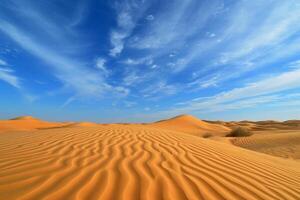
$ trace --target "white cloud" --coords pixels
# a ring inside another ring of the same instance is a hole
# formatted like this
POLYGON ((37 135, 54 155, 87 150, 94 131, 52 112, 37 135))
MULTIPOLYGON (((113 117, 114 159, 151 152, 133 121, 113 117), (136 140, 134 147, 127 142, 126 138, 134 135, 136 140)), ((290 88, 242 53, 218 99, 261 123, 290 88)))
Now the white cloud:
POLYGON ((131 65, 136 65, 141 63, 137 61, 130 58, 129 58, 124 61, 123 62, 124 64, 131 65))
POLYGON ((72 103, 72 102, 76 100, 75 96, 73 96, 69 98, 61 105, 61 108, 63 108, 67 106, 72 103))
MULTIPOLYGON (((65 50, 67 46, 71 46, 70 51, 76 48, 79 40, 71 40, 68 38, 74 38, 75 34, 70 28, 68 22, 73 23, 73 19, 79 16, 74 16, 69 22, 65 15, 61 15, 57 6, 54 2, 48 2, 47 4, 37 1, 26 1, 28 2, 20 1, 11 1, 7 7, 20 21, 24 21, 24 24, 18 22, 18 28, 22 29, 27 30, 29 23, 31 32, 35 34, 35 40, 41 39, 45 42, 50 46, 54 44, 57 47, 62 46, 65 50), (53 10, 57 10, 54 14, 53 10), (47 12, 44 11, 47 10, 47 12)), ((1 19, 10 19, 5 17, 1 19)), ((81 14, 78 11, 77 14, 81 14)))
POLYGON ((127 65, 140 65, 144 64, 147 65, 151 65, 153 64, 153 60, 152 57, 148 56, 146 57, 135 59, 129 58, 121 62, 127 65))
POLYGON ((213 38, 217 36, 216 35, 215 33, 207 32, 206 34, 209 38, 213 38))
POLYGON ((132 46, 139 49, 160 49, 162 52, 162 48, 167 49, 176 49, 181 47, 185 44, 185 40, 194 35, 194 34, 198 34, 200 29, 204 26, 209 18, 220 3, 219 1, 212 1, 204 6, 204 2, 189 0, 184 1, 180 0, 176 0, 172 1, 165 2, 164 8, 165 8, 164 12, 160 12, 156 14, 156 20, 152 23, 150 23, 146 29, 141 33, 135 36, 140 39, 136 41, 132 41, 131 47, 132 46), (188 22, 195 22, 198 24, 192 26, 188 22))
POLYGON ((117 28, 113 29, 110 35, 110 40, 112 47, 110 50, 109 54, 114 57, 118 55, 123 51, 124 47, 124 40, 130 36, 132 32, 135 27, 137 22, 146 8, 148 4, 144 1, 139 2, 137 1, 133 1, 125 0, 123 1, 119 1, 115 4, 114 9, 116 10, 117 14, 117 28))
POLYGON ((217 96, 216 95, 216 99, 222 99, 222 101, 234 100, 249 97, 256 96, 278 92, 289 89, 297 88, 300 87, 300 71, 299 69, 283 73, 260 81, 252 83, 244 87, 234 89, 228 92, 225 92, 217 96))
POLYGON ((154 69, 159 67, 159 66, 155 64, 151 66, 151 69, 154 69))
POLYGON ((128 101, 124 101, 124 103, 125 107, 130 108, 136 105, 137 103, 136 102, 128 101))
POLYGON ((170 59, 171 58, 175 56, 175 53, 170 53, 172 54, 169 54, 170 59))
POLYGON ((194 89, 199 89, 198 87, 202 88, 203 90, 203 88, 216 87, 218 84, 219 76, 217 75, 215 76, 214 76, 208 79, 203 79, 201 78, 196 80, 192 82, 187 84, 189 88, 190 87, 197 87, 194 89))
POLYGON ((5 61, 1 59, 0 60, 0 66, 7 66, 7 65, 6 61, 5 61))
POLYGON ((75 61, 56 53, 56 51, 48 48, 37 42, 31 36, 20 30, 11 24, 5 21, 1 21, 0 26, 0 30, 10 37, 13 40, 26 50, 32 54, 43 60, 53 69, 56 76, 59 79, 64 83, 66 87, 69 87, 75 90, 78 95, 87 96, 100 96, 111 87, 105 83, 102 76, 89 69, 85 67, 79 62, 75 61))
POLYGON ((137 75, 136 72, 131 72, 127 74, 126 75, 123 79, 123 84, 126 86, 128 86, 139 83, 139 82, 143 81, 143 77, 137 75))
POLYGON ((36 101, 39 97, 36 95, 35 95, 28 93, 22 84, 23 80, 18 76, 16 75, 14 70, 10 68, 9 69, 9 64, 5 61, 1 59, 0 60, 0 80, 5 82, 14 87, 18 89, 25 99, 32 103, 32 102, 36 101))
POLYGON ((20 89, 21 87, 20 80, 15 74, 14 76, 14 71, 10 69, 4 68, 0 68, 0 80, 1 80, 9 84, 14 87, 20 89))
POLYGON ((103 58, 99 58, 101 57, 97 58, 96 63, 96 67, 101 70, 103 70, 105 67, 106 60, 103 58))
POLYGON ((155 83, 154 83, 150 85, 142 90, 141 91, 144 97, 155 98, 160 98, 166 96, 175 94, 179 89, 179 87, 174 85, 168 84, 164 81, 160 81, 155 83))
POLYGON ((6 66, 4 67, 0 67, 0 80, 1 80, 7 83, 16 88, 21 89, 21 82, 18 76, 14 75, 14 70, 7 68, 8 64, 7 62, 1 59, 0 60, 0 66, 6 66))
MULTIPOLYGON (((254 105, 254 101, 256 106, 258 104, 261 102, 265 102, 261 99, 266 99, 262 96, 278 93, 292 89, 300 88, 300 69, 295 70, 291 71, 272 76, 256 82, 253 82, 243 87, 237 88, 224 92, 218 94, 210 97, 198 98, 195 101, 181 102, 181 105, 186 105, 179 108, 172 109, 175 112, 184 112, 201 111, 206 112, 215 111, 216 109, 221 107, 229 109, 229 107, 239 107, 240 104, 247 105, 254 105)), ((268 102, 272 102, 275 96, 270 97, 268 102)))
POLYGON ((182 71, 182 70, 186 65, 187 60, 185 58, 181 58, 177 59, 175 62, 171 62, 166 65, 171 68, 172 72, 175 73, 182 71))
MULTIPOLYGON (((231 8, 231 12, 228 13, 226 17, 228 22, 219 28, 223 32, 217 38, 222 42, 213 44, 213 51, 219 52, 219 56, 213 59, 213 67, 221 69, 223 65, 232 65, 241 74, 259 67, 264 67, 267 63, 271 63, 297 54, 300 50, 299 46, 294 46, 300 40, 293 36, 300 30, 300 26, 298 20, 300 16, 299 7, 295 6, 295 1, 273 2, 268 1, 262 2, 246 1, 242 1, 231 8), (240 67, 241 63, 246 63, 254 62, 253 66, 244 67, 240 67), (268 15, 265 15, 265 9, 269 10, 268 15), (257 20, 257 16, 261 16, 261 20, 257 20), (248 12, 251 10, 256 10, 253 12, 248 12)), ((188 60, 190 61, 195 59, 209 49, 205 48, 206 44, 199 47, 191 49, 188 60)))
POLYGON ((154 16, 152 15, 148 15, 146 18, 146 20, 150 21, 154 20, 154 16))
POLYGON ((76 3, 75 3, 74 7, 76 7, 72 10, 74 10, 73 16, 71 22, 69 24, 70 27, 73 28, 81 24, 86 18, 88 14, 89 10, 89 5, 85 2, 87 1, 80 1, 76 3))
POLYGON ((122 85, 127 86, 133 87, 137 90, 135 91, 138 92, 142 89, 148 86, 149 82, 152 81, 154 80, 152 79, 156 79, 159 77, 156 72, 157 71, 153 70, 145 72, 145 69, 143 68, 137 68, 127 67, 124 73, 122 80, 122 85), (146 83, 146 86, 143 85, 146 83))
POLYGON ((208 110, 204 111, 207 112, 217 112, 229 110, 234 110, 248 108, 254 107, 258 105, 264 104, 268 104, 270 105, 279 100, 280 98, 279 96, 275 95, 268 95, 270 96, 266 96, 252 97, 248 99, 243 99, 236 102, 231 102, 220 104, 215 105, 208 110))
MULTIPOLYGON (((294 37, 299 32, 300 28, 298 21, 300 17, 299 6, 295 1, 240 1, 234 2, 230 5, 226 5, 223 1, 214 0, 208 5, 204 5, 199 1, 190 0, 184 1, 170 1, 164 5, 167 9, 162 12, 155 13, 156 21, 146 25, 146 28, 133 36, 130 45, 135 48, 152 50, 152 54, 156 56, 163 56, 174 50, 180 50, 181 56, 185 61, 175 72, 180 72, 188 67, 196 67, 190 63, 206 60, 205 68, 212 68, 223 70, 225 65, 232 65, 236 71, 236 76, 243 74, 258 67, 263 67, 266 62, 270 63, 282 58, 286 58, 299 52, 300 47, 296 45, 299 41, 294 37), (244 67, 239 66, 245 62, 253 62, 255 65, 244 67), (207 59, 205 55, 211 55, 212 51, 216 56, 207 59), (264 10, 269 9, 268 15, 264 10), (215 22, 216 26, 209 26, 215 22), (207 34, 200 34, 204 31, 207 34), (193 22, 198 23, 193 26, 193 22), (209 32, 205 30, 209 27, 209 32), (192 23, 185 23, 188 21, 192 23)), ((176 62, 168 60, 169 64, 176 62)))
MULTIPOLYGON (((88 40, 71 28, 80 22, 85 15, 84 10, 80 8, 70 19, 66 19, 64 13, 57 12, 54 17, 43 11, 45 9, 44 5, 37 2, 16 2, 8 6, 9 11, 17 13, 16 17, 22 18, 26 19, 24 23, 18 24, 9 18, 3 18, 0 22, 0 31, 4 33, 25 50, 43 61, 49 67, 48 69, 63 85, 63 90, 69 90, 74 93, 74 98, 83 97, 97 97, 101 98, 105 93, 110 92, 111 96, 118 95, 123 95, 129 91, 121 87, 114 89, 119 86, 113 86, 107 83, 106 78, 110 71, 105 68, 103 60, 96 60, 95 67, 98 67, 99 71, 86 65, 87 61, 80 58, 82 47, 89 44, 88 40), (30 30, 28 27, 30 22, 30 30)), ((46 5, 50 8, 56 7, 56 5, 50 3, 46 5)))
POLYGON ((100 57, 96 59, 96 68, 100 70, 103 74, 104 76, 108 76, 109 75, 109 71, 107 70, 106 63, 106 59, 100 57))
POLYGON ((114 57, 121 53, 124 47, 124 42, 123 40, 130 35, 129 34, 129 33, 124 32, 112 31, 110 35, 110 41, 113 47, 110 51, 109 55, 114 57))
POLYGON ((130 92, 131 91, 127 88, 120 86, 116 86, 118 87, 114 87, 114 91, 115 90, 120 94, 124 96, 128 96, 130 92))
POLYGON ((294 61, 288 64, 288 67, 291 68, 300 68, 300 60, 295 60, 297 61, 294 61))

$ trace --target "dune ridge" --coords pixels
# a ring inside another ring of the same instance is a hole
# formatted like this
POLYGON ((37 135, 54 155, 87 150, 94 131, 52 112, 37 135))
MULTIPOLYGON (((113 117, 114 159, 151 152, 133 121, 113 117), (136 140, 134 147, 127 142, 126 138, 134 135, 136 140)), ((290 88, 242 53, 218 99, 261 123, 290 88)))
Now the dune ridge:
POLYGON ((49 122, 38 119, 31 116, 20 116, 22 117, 18 117, 8 120, 1 120, 0 123, 0 133, 11 131, 32 131, 45 128, 50 128, 66 126, 67 125, 71 123, 67 122, 49 122))
POLYGON ((222 136, 226 135, 231 129, 227 127, 220 124, 218 124, 208 123, 190 115, 181 115, 165 120, 163 120, 149 124, 153 127, 161 128, 176 131, 182 132, 197 136, 202 136, 206 134, 208 134, 222 136))
POLYGON ((0 199, 26 199, 30 200, 41 199, 136 199, 238 199, 261 199, 265 200, 300 199, 300 171, 299 162, 275 157, 226 144, 194 136, 187 133, 158 128, 158 126, 144 125, 99 125, 97 126, 65 127, 54 129, 36 130, 33 135, 30 131, 25 132, 5 133, 0 135, 0 199))

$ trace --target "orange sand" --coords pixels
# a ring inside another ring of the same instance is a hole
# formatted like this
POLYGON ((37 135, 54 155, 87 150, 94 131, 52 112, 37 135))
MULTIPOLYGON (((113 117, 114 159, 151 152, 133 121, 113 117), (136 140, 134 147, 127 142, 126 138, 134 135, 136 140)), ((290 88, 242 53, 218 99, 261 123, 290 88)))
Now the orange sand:
POLYGON ((256 133, 256 134, 250 137, 240 138, 236 138, 232 139, 232 143, 235 145, 252 150, 268 154, 275 156, 293 159, 300 160, 300 131, 273 131, 275 132, 271 134, 269 130, 268 133, 259 133, 261 134, 256 133))
POLYGON ((166 129, 186 133, 197 136, 202 136, 206 134, 216 135, 223 136, 230 131, 230 129, 222 125, 209 123, 205 122, 190 115, 182 115, 166 120, 159 121, 151 124, 149 124, 153 127, 157 127, 161 129, 166 129))
POLYGON ((9 120, 4 120, 0 121, 0 133, 4 132, 13 131, 29 131, 41 129, 46 128, 60 127, 63 126, 70 124, 68 123, 48 122, 37 119, 30 116, 22 116, 24 117, 20 117, 9 120))
MULTIPOLYGON (((74 124, 50 123, 48 129, 45 123, 36 119, 23 119, 0 121, 1 132, 0 137, 0 199, 6 200, 15 199, 26 199, 30 200, 41 199, 59 200, 74 199, 128 200, 133 199, 174 199, 227 199, 231 200, 238 199, 250 200, 255 199, 269 200, 300 199, 300 162, 290 159, 273 156, 232 145, 195 136, 208 131, 218 136, 229 130, 226 126, 200 121, 190 116, 182 116, 165 121, 144 125, 133 124, 129 125, 114 124, 106 125, 84 123, 74 124)), ((263 143, 254 135, 249 138, 243 138, 249 146, 263 143)), ((285 137, 294 139, 296 133, 291 134, 285 137)), ((234 142, 235 143, 243 144, 243 140, 234 142)), ((294 150, 299 152, 299 145, 294 150)), ((280 142, 275 138, 274 143, 280 142)))

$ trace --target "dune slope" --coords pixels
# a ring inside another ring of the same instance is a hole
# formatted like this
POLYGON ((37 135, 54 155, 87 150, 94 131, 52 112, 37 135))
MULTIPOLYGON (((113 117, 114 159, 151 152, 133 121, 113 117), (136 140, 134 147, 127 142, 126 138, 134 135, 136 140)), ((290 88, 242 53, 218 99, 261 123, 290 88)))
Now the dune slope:
POLYGON ((222 125, 218 124, 208 123, 190 115, 182 115, 169 119, 160 121, 150 124, 150 126, 155 127, 176 131, 182 132, 197 136, 202 136, 206 134, 210 134, 212 136, 223 136, 230 131, 230 128, 228 128, 222 125))
POLYGON ((61 127, 66 125, 69 123, 51 122, 43 121, 39 119, 31 117, 32 116, 21 116, 23 117, 19 117, 9 120, 1 120, 0 123, 0 133, 11 131, 29 131, 46 128, 61 127))
POLYGON ((300 131, 277 131, 278 132, 273 133, 269 131, 260 132, 250 137, 246 137, 236 138, 232 139, 231 141, 234 145, 260 152, 275 156, 292 159, 300 161, 300 131))
POLYGON ((0 135, 0 199, 26 199, 31 200, 40 199, 63 200, 70 199, 115 199, 173 199, 219 199, 244 199, 248 200, 255 199, 271 200, 281 199, 300 199, 300 167, 299 162, 278 158, 237 147, 181 133, 155 127, 139 125, 99 125, 92 127, 75 127, 41 130, 35 131, 35 133, 27 132, 5 133, 0 135))

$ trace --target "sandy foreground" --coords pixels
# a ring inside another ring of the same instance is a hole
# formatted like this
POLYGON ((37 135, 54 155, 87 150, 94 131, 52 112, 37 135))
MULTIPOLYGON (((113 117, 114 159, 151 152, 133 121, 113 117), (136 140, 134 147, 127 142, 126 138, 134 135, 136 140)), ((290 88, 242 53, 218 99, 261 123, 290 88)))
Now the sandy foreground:
POLYGON ((0 199, 6 200, 15 199, 48 199, 52 200, 85 199, 117 200, 146 199, 154 200, 163 199, 213 199, 217 200, 224 199, 232 200, 237 199, 260 199, 265 200, 300 199, 300 122, 296 121, 280 122, 269 121, 265 122, 214 122, 202 121, 191 116, 186 115, 150 124, 106 124, 82 123, 51 123, 28 117, 0 121, 0 199), (236 125, 249 127, 255 135, 242 138, 225 138, 224 136, 236 125))

